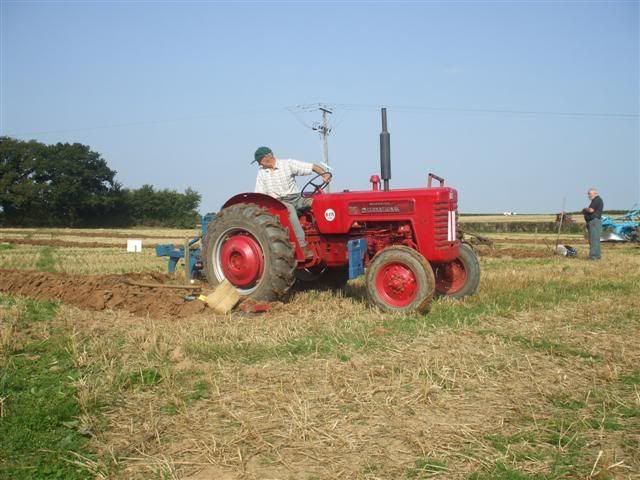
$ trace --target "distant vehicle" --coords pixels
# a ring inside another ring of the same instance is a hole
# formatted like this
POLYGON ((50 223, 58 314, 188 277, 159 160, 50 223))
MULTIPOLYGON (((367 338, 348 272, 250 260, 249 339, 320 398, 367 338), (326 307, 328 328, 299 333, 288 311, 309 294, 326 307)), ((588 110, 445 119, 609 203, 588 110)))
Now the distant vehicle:
POLYGON ((507 211, 502 213, 504 214, 502 215, 507 216, 513 216, 517 215, 517 213, 512 211, 507 211))
POLYGON ((567 213, 558 213, 556 216, 555 223, 558 224, 562 221, 563 224, 568 225, 574 225, 577 223, 576 222, 572 215, 567 213))

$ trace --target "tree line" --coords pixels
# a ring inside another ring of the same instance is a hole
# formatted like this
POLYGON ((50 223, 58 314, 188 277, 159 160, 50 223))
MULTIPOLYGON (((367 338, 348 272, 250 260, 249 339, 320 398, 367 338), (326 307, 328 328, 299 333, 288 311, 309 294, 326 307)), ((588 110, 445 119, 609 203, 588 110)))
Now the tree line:
POLYGON ((124 188, 115 178, 116 172, 108 167, 107 162, 87 145, 63 143, 49 145, 34 141, 23 141, 7 137, 0 137, 0 225, 31 227, 124 227, 138 225, 186 228, 194 226, 199 218, 198 209, 202 195, 189 188, 182 193, 168 189, 157 190, 150 184, 136 189, 124 188))

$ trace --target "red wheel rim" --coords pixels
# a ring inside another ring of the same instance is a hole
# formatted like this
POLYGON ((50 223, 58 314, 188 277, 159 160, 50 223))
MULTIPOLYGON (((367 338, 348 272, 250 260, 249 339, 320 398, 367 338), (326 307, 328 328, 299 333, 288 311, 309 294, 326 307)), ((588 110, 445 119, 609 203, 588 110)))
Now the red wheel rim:
POLYGON ((386 303, 395 307, 405 307, 411 304, 416 298, 418 289, 418 281, 413 271, 405 264, 395 262, 387 264, 380 268, 376 275, 375 282, 376 290, 380 298, 386 303))
POLYGON ((459 259, 454 260, 454 261, 444 264, 439 265, 436 269, 436 290, 442 294, 453 294, 461 290, 467 281, 467 272, 463 262, 459 259))
POLYGON ((228 238, 224 243, 221 249, 219 259, 221 268, 225 278, 236 287, 245 288, 255 285, 261 278, 264 268, 264 259, 262 249, 255 238, 247 234, 237 234, 228 238))

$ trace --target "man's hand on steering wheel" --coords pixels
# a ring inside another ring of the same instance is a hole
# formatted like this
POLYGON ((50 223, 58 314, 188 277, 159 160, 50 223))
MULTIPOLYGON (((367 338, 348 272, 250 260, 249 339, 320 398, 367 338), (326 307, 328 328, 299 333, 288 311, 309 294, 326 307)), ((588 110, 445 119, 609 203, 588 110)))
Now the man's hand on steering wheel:
POLYGON ((332 173, 324 171, 326 172, 319 173, 310 180, 305 184, 301 191, 301 195, 304 197, 310 197, 317 194, 322 192, 329 184, 332 178, 332 173), (321 182, 317 182, 318 178, 322 178, 321 182))

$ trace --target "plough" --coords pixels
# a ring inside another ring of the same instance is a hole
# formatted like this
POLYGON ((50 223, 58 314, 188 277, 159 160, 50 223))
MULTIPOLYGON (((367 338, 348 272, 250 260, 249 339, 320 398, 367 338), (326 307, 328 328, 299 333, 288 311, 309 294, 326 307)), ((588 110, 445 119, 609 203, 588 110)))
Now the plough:
POLYGON ((636 208, 631 210, 620 218, 615 219, 611 217, 606 216, 602 218, 602 226, 603 232, 601 236, 601 241, 616 241, 623 242, 640 241, 640 208, 636 208))
POLYGON ((186 239, 183 246, 177 246, 173 244, 163 244, 157 245, 155 249, 157 257, 168 257, 168 273, 174 273, 177 265, 181 259, 185 259, 185 266, 189 265, 185 270, 185 275, 188 281, 201 275, 203 265, 201 261, 201 247, 199 244, 201 240, 207 232, 208 224, 217 217, 215 213, 209 213, 201 217, 201 233, 195 237, 186 239))

